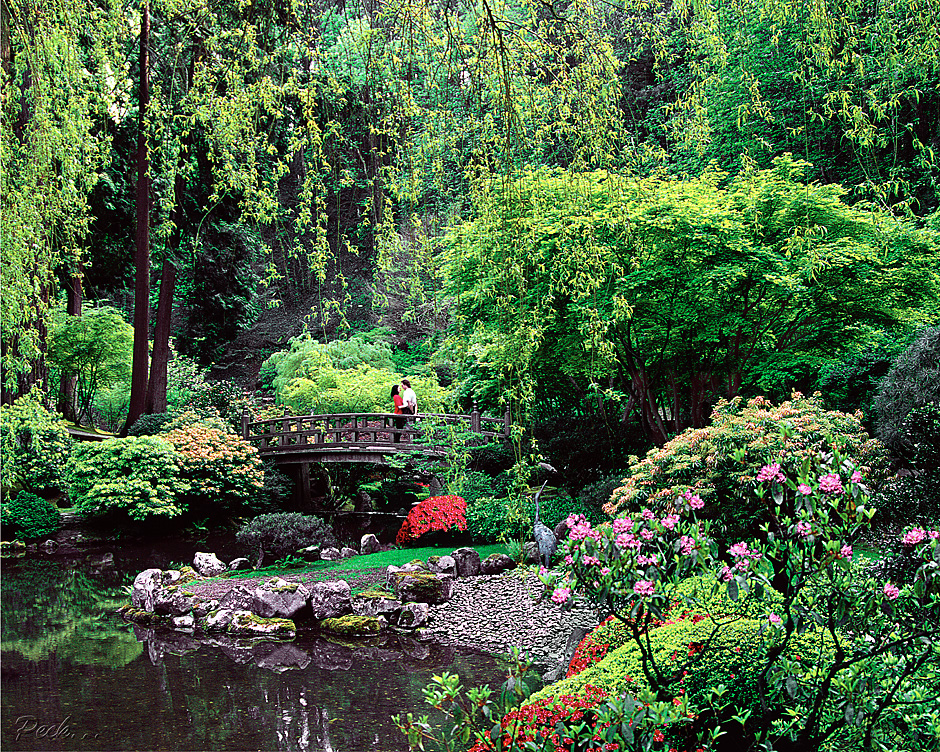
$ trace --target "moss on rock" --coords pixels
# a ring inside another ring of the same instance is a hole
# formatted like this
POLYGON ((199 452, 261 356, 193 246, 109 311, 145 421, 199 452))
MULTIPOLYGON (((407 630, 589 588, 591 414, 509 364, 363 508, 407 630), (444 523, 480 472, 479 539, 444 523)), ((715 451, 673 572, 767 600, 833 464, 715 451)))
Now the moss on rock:
POLYGON ((319 624, 320 628, 331 633, 343 636, 371 636, 379 633, 382 628, 381 622, 375 617, 350 614, 344 616, 324 619, 319 624))

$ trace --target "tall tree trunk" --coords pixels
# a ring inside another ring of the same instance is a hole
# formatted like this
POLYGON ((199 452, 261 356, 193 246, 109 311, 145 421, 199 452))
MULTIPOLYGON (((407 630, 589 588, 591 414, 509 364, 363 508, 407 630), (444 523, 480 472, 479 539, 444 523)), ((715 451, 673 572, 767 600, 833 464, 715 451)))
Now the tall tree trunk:
POLYGON ((177 274, 176 266, 170 257, 163 262, 157 311, 154 330, 153 348, 146 404, 146 413, 150 414, 167 412, 168 363, 170 352, 169 344, 172 310, 177 274))
POLYGON ((138 137, 136 205, 137 223, 136 228, 134 334, 134 345, 130 404, 128 416, 122 434, 126 435, 129 427, 145 412, 147 397, 148 371, 150 271, 149 227, 150 223, 150 190, 149 159, 146 118, 149 105, 149 36, 150 28, 149 3, 145 3, 142 9, 139 58, 140 72, 138 125, 138 137))
MULTIPOLYGON (((77 411, 77 376, 62 373, 60 377, 59 403, 57 409, 68 420, 78 422, 81 417, 77 411)), ((83 294, 82 276, 80 270, 73 270, 66 283, 67 303, 66 311, 68 315, 78 317, 82 316, 83 294)))

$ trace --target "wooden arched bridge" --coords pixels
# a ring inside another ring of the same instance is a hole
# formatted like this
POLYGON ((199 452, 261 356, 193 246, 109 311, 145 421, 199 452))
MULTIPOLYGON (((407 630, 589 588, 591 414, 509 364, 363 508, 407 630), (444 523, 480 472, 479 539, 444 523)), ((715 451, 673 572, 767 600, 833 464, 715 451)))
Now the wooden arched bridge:
POLYGON ((447 456, 452 450, 456 437, 461 434, 472 442, 477 435, 481 440, 500 440, 509 438, 510 422, 509 411, 501 418, 485 417, 475 408, 469 415, 422 413, 414 416, 383 413, 352 413, 286 416, 252 422, 246 413, 242 419, 242 436, 257 448, 262 458, 270 458, 280 465, 332 462, 359 463, 383 463, 388 456, 406 453, 419 453, 431 456, 447 456))

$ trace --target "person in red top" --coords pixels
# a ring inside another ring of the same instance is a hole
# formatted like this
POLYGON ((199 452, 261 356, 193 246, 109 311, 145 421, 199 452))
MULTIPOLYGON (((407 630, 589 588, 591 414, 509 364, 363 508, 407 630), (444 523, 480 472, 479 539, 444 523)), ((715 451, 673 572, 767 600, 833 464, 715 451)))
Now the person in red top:
MULTIPOLYGON (((403 407, 404 403, 402 397, 399 393, 399 385, 397 384, 391 388, 391 395, 394 405, 394 414, 399 415, 403 414, 403 407)), ((405 426, 405 417, 394 419, 396 430, 394 434, 394 442, 399 443, 402 435, 398 432, 405 426)))

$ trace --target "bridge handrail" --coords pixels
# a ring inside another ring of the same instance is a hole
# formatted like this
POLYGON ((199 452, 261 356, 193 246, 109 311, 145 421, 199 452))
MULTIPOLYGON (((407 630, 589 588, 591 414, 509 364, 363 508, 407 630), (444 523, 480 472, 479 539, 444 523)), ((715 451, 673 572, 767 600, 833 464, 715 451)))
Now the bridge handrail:
MULTIPOLYGON (((394 420, 407 419, 412 426, 414 419, 436 419, 448 424, 468 422, 471 431, 484 436, 508 438, 510 429, 510 416, 508 408, 502 419, 482 416, 475 406, 471 414, 418 413, 414 416, 390 413, 345 413, 290 415, 251 421, 247 411, 242 414, 242 436, 247 441, 269 439, 277 436, 304 434, 304 424, 308 425, 310 433, 320 430, 335 433, 379 428, 368 424, 369 419, 382 421, 384 429, 390 430, 397 435, 420 435, 420 431, 413 428, 394 428, 394 420), (491 426, 499 426, 499 430, 484 430, 491 426), (322 424, 324 429, 318 429, 316 424, 322 424), (339 424, 351 422, 352 426, 339 424), (360 424, 362 418, 365 422, 360 424)), ((378 440, 376 435, 373 443, 386 443, 378 440)), ((274 448, 266 445, 265 449, 274 448)))

